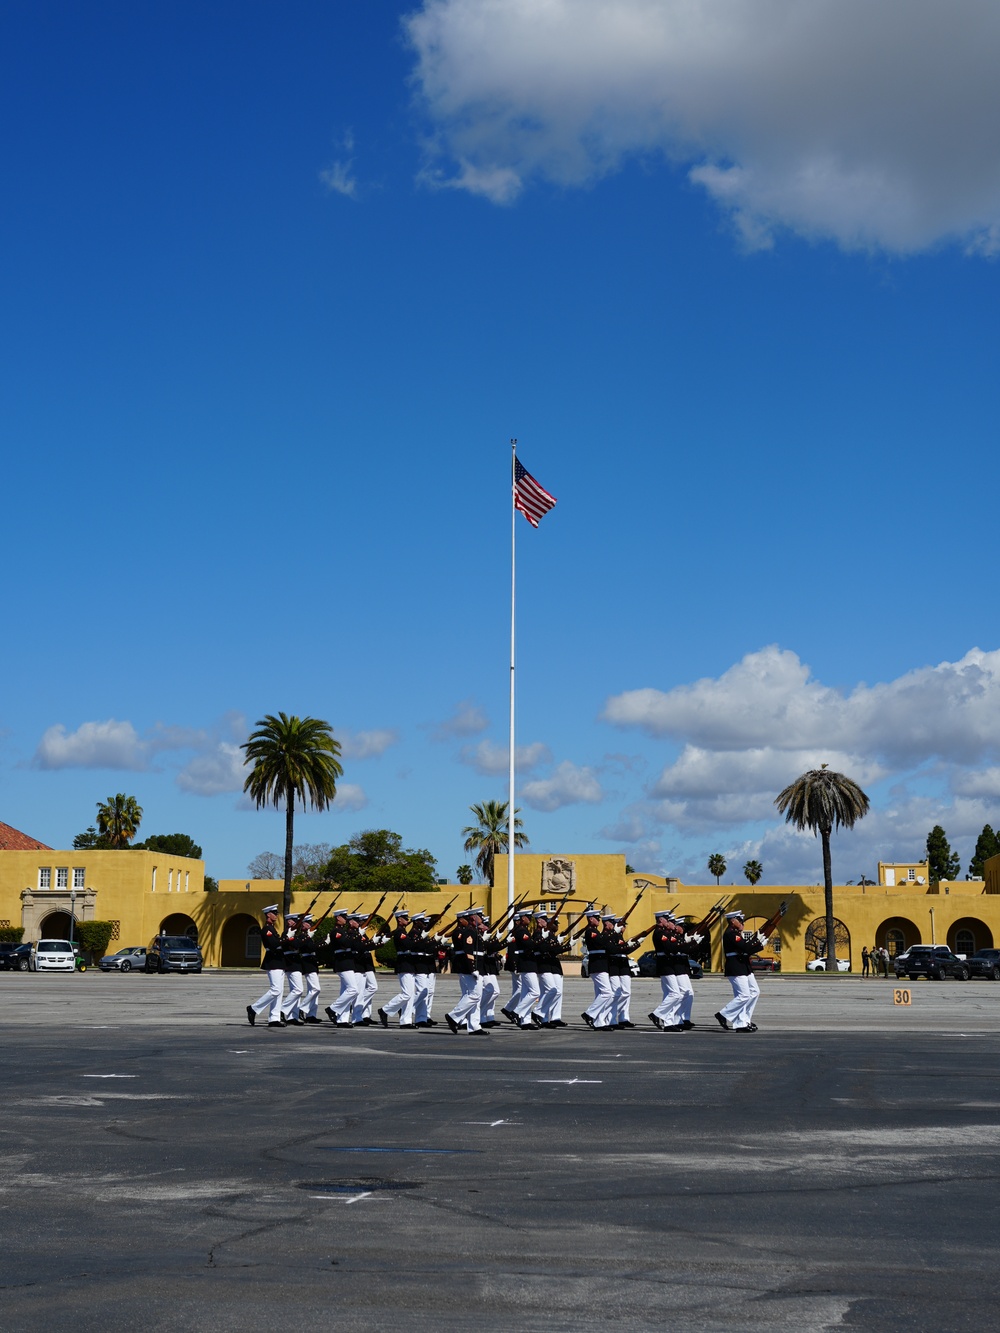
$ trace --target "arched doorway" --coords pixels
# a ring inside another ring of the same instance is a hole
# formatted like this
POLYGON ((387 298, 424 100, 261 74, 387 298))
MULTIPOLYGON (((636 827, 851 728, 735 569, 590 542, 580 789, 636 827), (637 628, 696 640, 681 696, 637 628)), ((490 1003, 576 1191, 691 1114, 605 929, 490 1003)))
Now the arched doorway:
POLYGON ((246 967, 259 965, 261 956, 261 945, 260 924, 255 918, 247 914, 240 913, 229 918, 223 925, 221 940, 221 966, 226 967, 246 967))
POLYGON ((892 959, 913 945, 922 943, 921 934, 917 926, 907 918, 893 917, 882 922, 876 930, 876 946, 885 948, 892 959))
MULTIPOLYGON (((827 958, 827 941, 826 918, 822 917, 814 920, 807 928, 805 936, 806 953, 814 959, 827 958)), ((851 941, 850 932, 841 920, 834 918, 835 957, 839 960, 851 961, 851 941)), ((807 957, 807 963, 811 959, 807 957)))
POLYGON ((187 915, 180 913, 174 913, 163 919, 160 925, 159 934, 170 936, 187 936, 195 945, 198 941, 198 928, 195 922, 187 915))
POLYGON ((56 911, 45 917, 40 924, 38 934, 38 939, 56 939, 68 941, 71 937, 71 918, 69 913, 64 911, 56 911))
POLYGON ((993 948, 993 935, 988 926, 977 918, 967 917, 958 920, 948 929, 947 942, 952 952, 968 956, 981 948, 993 948))
MULTIPOLYGON (((780 958, 781 948, 780 927, 776 927, 770 934, 768 947, 761 951, 760 956, 780 958)), ((767 918, 762 916, 755 916, 747 919, 744 926, 745 933, 752 933, 762 928, 767 923, 767 918)))

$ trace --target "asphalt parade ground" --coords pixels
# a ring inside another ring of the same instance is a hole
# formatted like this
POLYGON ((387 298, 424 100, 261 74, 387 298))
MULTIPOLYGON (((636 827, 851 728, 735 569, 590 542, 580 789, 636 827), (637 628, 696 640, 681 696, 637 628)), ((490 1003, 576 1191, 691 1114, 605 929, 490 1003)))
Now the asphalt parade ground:
MULTIPOLYGON (((0 974, 0 1008, 4 1021, 0 1279, 0 1325, 6 1331, 70 1325, 76 1330, 578 1330, 956 1330, 996 1328, 1000 1285, 995 1256, 1000 1232, 1000 982, 916 982, 910 1007, 894 1006, 892 980, 762 977, 757 1034, 723 1033, 711 1016, 730 991, 717 976, 695 982, 695 1031, 660 1034, 644 1019, 660 990, 655 980, 634 982, 633 1031, 593 1034, 578 1018, 592 993, 586 981, 566 979, 565 1030, 522 1032, 506 1026, 484 1040, 452 1035, 442 1021, 458 983, 440 978, 434 1030, 249 1027, 244 1006, 264 990, 261 974, 78 976, 0 974)), ((332 998, 336 978, 323 974, 324 1004, 332 998)))

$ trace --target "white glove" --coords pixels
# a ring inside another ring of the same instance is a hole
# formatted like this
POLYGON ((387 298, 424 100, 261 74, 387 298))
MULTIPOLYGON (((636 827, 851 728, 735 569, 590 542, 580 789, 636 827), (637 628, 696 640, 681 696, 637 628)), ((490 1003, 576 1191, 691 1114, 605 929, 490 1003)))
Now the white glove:
POLYGON ((699 944, 703 941, 704 937, 701 933, 696 932, 685 936, 685 942, 688 943, 699 944))
POLYGON ((769 936, 762 934, 759 931, 757 934, 757 939, 761 947, 766 947, 769 942, 769 936))

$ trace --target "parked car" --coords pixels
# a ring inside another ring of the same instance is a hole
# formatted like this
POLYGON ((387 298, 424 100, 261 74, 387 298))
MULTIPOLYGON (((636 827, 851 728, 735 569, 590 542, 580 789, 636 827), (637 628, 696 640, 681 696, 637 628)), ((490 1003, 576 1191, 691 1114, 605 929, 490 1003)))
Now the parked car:
POLYGON ((146 952, 144 963, 144 971, 148 974, 155 972, 202 972, 203 960, 199 945, 185 936, 173 936, 159 935, 153 939, 146 952))
POLYGON ((984 977, 994 980, 1000 981, 1000 949, 992 948, 983 948, 966 957, 965 961, 973 977, 984 977))
POLYGON ((897 979, 906 976, 909 980, 914 981, 922 976, 929 979, 942 980, 948 976, 967 981, 972 973, 967 960, 959 958, 947 946, 929 945, 915 945, 892 961, 897 979))
POLYGON ((13 970, 26 971, 30 970, 31 944, 17 944, 9 942, 0 942, 0 970, 13 970))
POLYGON ((775 973, 780 972, 781 968, 780 960, 776 958, 757 955, 751 955, 750 960, 751 972, 764 972, 775 973))
MULTIPOLYGON (((655 951, 649 951, 640 956, 638 963, 638 975, 647 977, 656 976, 656 956, 655 951)), ((702 965, 694 959, 689 958, 690 974, 694 979, 699 979, 704 975, 702 965)))
MULTIPOLYGON (((827 972, 827 960, 824 958, 818 958, 809 961, 806 965, 806 970, 813 972, 827 972)), ((851 969, 850 961, 845 959, 837 959, 837 972, 849 972, 851 969)))
POLYGON ((100 970, 105 972, 118 971, 126 973, 145 966, 146 948, 141 946, 130 946, 119 950, 114 954, 103 957, 100 961, 100 970))
POLYGON ((35 972, 48 971, 64 971, 73 972, 77 966, 77 954, 72 944, 65 940, 43 939, 32 946, 30 966, 35 972))

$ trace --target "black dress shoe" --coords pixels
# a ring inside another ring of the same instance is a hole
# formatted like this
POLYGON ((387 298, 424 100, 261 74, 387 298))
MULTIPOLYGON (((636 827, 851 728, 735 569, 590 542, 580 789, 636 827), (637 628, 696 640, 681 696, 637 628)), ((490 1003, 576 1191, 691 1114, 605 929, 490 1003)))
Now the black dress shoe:
POLYGON ((388 1028, 389 1024, 389 1018, 386 1012, 382 1007, 377 1010, 379 1020, 383 1028, 388 1028))
POLYGON ((588 1013, 584 1012, 581 1016, 583 1020, 592 1030, 596 1027, 593 1019, 588 1013))
POLYGON ((336 1024, 337 1020, 335 1013, 331 1006, 327 1006, 324 1011, 328 1017, 330 1021, 336 1024))
POLYGON ((416 1021, 415 1026, 419 1028, 425 1028, 429 1026, 429 1024, 426 1020, 416 1021))
POLYGON ((315 1016, 308 1016, 302 1021, 306 1024, 311 1025, 322 1025, 321 1020, 315 1016))
POLYGON ((355 1025, 352 1020, 347 1022, 337 1022, 336 1025, 340 1030, 340 1028, 347 1029, 352 1029, 355 1025))
POLYGON ((662 1031, 667 1032, 679 1032, 684 1030, 682 1024, 676 1024, 668 1025, 664 1024, 662 1027, 662 1031))
POLYGON ((552 1026, 557 1027, 564 1027, 568 1026, 566 1022, 560 1019, 558 1020, 553 1020, 552 1026))
POLYGON ((696 1025, 693 1021, 689 1020, 683 1020, 681 1026, 686 1030, 690 1030, 695 1029, 696 1025))
POLYGON ((431 1027, 439 1025, 437 1021, 430 1018, 426 1019, 427 1026, 431 1027))
POLYGON ((304 1021, 298 1017, 289 1018, 285 1021, 289 1025, 294 1025, 299 1026, 304 1025, 304 1021))
POLYGON ((627 1029, 636 1027, 636 1024, 628 1020, 625 1020, 618 1024, 619 1028, 627 1029))
POLYGON ((500 1012, 508 1019, 508 1021, 516 1025, 518 1021, 516 1014, 511 1010, 507 1008, 501 1008, 500 1012))
POLYGON ((530 1020, 533 1025, 537 1027, 543 1027, 543 1021, 537 1013, 532 1013, 530 1016, 530 1020))
POLYGON ((279 1021, 269 1021, 267 1025, 268 1029, 282 1029, 285 1025, 279 1021))
POLYGON ((247 1017, 250 1025, 255 1026, 256 1014, 253 1006, 248 1004, 246 1008, 247 1017))
POLYGON ((754 1032, 758 1031, 758 1028, 756 1024, 751 1022, 749 1025, 749 1031, 754 1032))
POLYGON ((457 1035, 459 1029, 458 1024, 449 1013, 445 1015, 446 1021, 452 1033, 457 1035))
POLYGON ((483 1028, 481 1027, 475 1030, 471 1031, 469 1035, 474 1036, 485 1036, 487 1037, 491 1034, 483 1028))
POLYGON ((650 1012, 647 1016, 656 1028, 662 1029, 664 1025, 662 1021, 654 1012, 650 1012))
POLYGON ((369 1026, 373 1025, 374 1020, 370 1017, 366 1017, 361 1020, 361 1024, 364 1026, 369 1026))
POLYGON ((714 1016, 723 1030, 729 1030, 729 1024, 721 1012, 716 1012, 714 1016))

